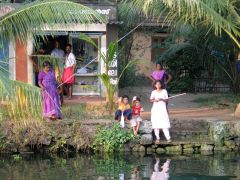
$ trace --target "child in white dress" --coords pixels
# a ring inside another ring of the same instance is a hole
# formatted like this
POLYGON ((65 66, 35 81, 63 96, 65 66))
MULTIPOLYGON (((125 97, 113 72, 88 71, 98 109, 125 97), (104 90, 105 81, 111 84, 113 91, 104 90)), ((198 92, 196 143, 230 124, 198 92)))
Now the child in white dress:
POLYGON ((150 100, 153 104, 151 111, 151 117, 152 127, 154 130, 154 131, 156 138, 156 142, 157 144, 160 142, 160 138, 159 134, 161 128, 162 129, 166 138, 168 142, 171 142, 171 138, 169 132, 170 126, 171 128, 170 123, 167 109, 166 104, 168 100, 168 94, 166 90, 164 89, 162 89, 162 85, 160 81, 155 81, 153 85, 154 89, 151 94, 150 100))

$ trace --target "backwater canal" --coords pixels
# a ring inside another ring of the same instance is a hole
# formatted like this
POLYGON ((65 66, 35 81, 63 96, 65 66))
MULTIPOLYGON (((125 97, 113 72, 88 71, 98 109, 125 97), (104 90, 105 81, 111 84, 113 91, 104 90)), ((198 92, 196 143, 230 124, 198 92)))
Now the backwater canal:
POLYGON ((135 153, 137 154, 124 153, 112 155, 90 154, 81 154, 55 155, 49 154, 45 155, 35 154, 16 155, 2 154, 0 156, 0 180, 33 180, 37 179, 56 180, 70 180, 74 179, 81 180, 108 180, 112 179, 121 180, 164 180, 168 179, 173 180, 217 180, 240 179, 240 153, 226 152, 228 153, 216 153, 213 155, 188 154, 182 155, 165 155, 147 154, 135 153))

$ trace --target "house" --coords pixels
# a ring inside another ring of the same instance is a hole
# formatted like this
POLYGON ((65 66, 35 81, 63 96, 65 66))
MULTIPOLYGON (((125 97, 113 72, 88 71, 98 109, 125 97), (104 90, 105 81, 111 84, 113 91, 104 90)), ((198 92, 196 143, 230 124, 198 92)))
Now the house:
MULTIPOLYGON (((64 49, 64 46, 69 42, 72 46, 72 50, 76 57, 78 66, 77 72, 75 76, 76 82, 73 88, 73 95, 92 95, 105 96, 105 89, 97 75, 105 71, 104 63, 100 58, 98 50, 88 43, 80 39, 80 33, 83 33, 87 35, 95 42, 102 53, 105 53, 110 42, 115 41, 118 37, 118 24, 117 9, 115 5, 109 5, 101 3, 86 3, 89 1, 84 1, 85 5, 94 9, 101 14, 105 15, 109 21, 105 24, 96 23, 94 24, 68 24, 68 26, 62 25, 57 25, 52 28, 44 28, 44 35, 47 37, 43 40, 40 35, 36 34, 35 35, 38 41, 38 45, 44 45, 46 49, 47 54, 50 54, 51 50, 54 49, 54 41, 57 39, 61 44, 61 48, 64 49), (96 57, 97 59, 88 65, 87 64, 96 57)), ((34 76, 32 59, 32 55, 37 49, 33 42, 33 38, 29 37, 27 44, 22 44, 16 38, 15 42, 7 42, 3 45, 5 46, 0 53, 0 57, 5 57, 5 59, 10 59, 9 64, 10 79, 32 84, 34 84, 34 76)), ((10 4, 4 4, 0 9, 0 17, 13 10, 22 4, 8 3, 10 4)), ((116 84, 117 80, 117 60, 116 58, 111 70, 112 77, 111 82, 116 84)))
POLYGON ((142 76, 147 77, 149 76, 152 71, 155 67, 156 62, 158 62, 161 55, 165 50, 166 49, 165 40, 168 38, 169 34, 168 29, 169 25, 160 21, 157 21, 153 19, 143 19, 143 22, 144 21, 140 27, 133 32, 132 45, 130 53, 130 60, 135 60, 133 59, 139 60, 138 69, 137 73, 142 76))

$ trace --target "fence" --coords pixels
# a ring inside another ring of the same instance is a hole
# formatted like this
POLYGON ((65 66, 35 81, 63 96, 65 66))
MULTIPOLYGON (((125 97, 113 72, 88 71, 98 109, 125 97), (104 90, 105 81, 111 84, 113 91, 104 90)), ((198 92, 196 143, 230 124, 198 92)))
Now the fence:
POLYGON ((197 78, 199 79, 195 79, 194 87, 194 91, 197 92, 209 92, 216 93, 229 92, 231 91, 231 87, 228 83, 216 78, 197 78))

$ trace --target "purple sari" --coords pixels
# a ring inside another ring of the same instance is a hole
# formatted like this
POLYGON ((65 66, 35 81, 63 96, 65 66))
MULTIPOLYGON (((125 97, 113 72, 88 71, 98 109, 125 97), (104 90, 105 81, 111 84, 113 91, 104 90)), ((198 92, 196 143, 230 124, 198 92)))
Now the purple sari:
POLYGON ((163 85, 162 89, 163 88, 166 88, 166 82, 168 78, 168 73, 167 75, 166 71, 162 70, 156 70, 151 73, 151 77, 156 81, 161 81, 163 85))
POLYGON ((62 118, 61 112, 60 109, 60 100, 59 95, 57 91, 57 83, 55 77, 54 71, 51 68, 48 73, 46 73, 43 71, 40 72, 38 76, 38 81, 44 86, 45 90, 43 92, 42 90, 43 104, 43 117, 49 117, 54 116, 57 118, 62 118))
POLYGON ((157 81, 157 80, 160 81, 164 78, 165 71, 163 70, 156 70, 152 72, 151 75, 154 80, 157 81))

